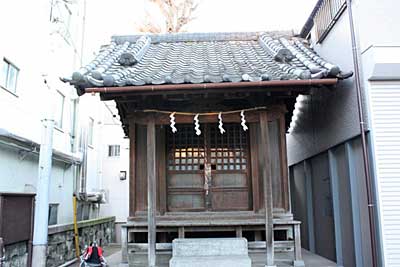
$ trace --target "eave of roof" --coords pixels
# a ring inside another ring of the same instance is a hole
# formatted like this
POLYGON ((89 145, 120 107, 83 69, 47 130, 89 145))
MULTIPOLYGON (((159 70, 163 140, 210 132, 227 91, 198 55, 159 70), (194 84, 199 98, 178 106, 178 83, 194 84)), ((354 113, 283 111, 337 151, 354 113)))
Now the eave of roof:
POLYGON ((287 32, 257 33, 250 32, 246 33, 183 33, 150 35, 114 36, 110 45, 104 47, 98 56, 90 63, 73 74, 71 78, 62 79, 76 87, 79 95, 90 91, 88 88, 120 88, 115 90, 122 91, 134 86, 138 90, 166 90, 173 90, 177 88, 217 88, 256 86, 271 86, 275 84, 284 85, 286 80, 291 81, 304 80, 306 85, 307 80, 323 80, 322 78, 345 79, 351 74, 342 72, 339 67, 326 61, 317 55, 303 40, 289 36, 287 32))
POLYGON ((328 79, 318 79, 296 80, 282 80, 268 81, 246 82, 238 82, 216 83, 185 84, 152 85, 137 86, 115 87, 102 87, 86 88, 84 93, 100 93, 104 94, 111 93, 118 93, 159 91, 162 92, 170 91, 191 90, 196 90, 196 91, 212 89, 248 88, 252 88, 257 87, 257 88, 278 87, 301 86, 333 85, 337 84, 338 80, 337 78, 332 78, 328 79))

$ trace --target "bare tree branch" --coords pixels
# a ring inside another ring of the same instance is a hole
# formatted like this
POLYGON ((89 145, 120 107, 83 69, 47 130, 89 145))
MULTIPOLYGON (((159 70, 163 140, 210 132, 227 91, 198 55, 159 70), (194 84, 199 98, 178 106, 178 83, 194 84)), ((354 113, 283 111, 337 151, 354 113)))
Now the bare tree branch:
POLYGON ((139 25, 137 25, 137 29, 142 32, 160 33, 163 32, 178 32, 183 31, 183 28, 195 19, 194 14, 198 6, 195 0, 147 0, 151 3, 155 4, 163 16, 162 20, 164 21, 164 28, 157 25, 156 21, 159 21, 153 16, 147 14, 144 21, 139 25))

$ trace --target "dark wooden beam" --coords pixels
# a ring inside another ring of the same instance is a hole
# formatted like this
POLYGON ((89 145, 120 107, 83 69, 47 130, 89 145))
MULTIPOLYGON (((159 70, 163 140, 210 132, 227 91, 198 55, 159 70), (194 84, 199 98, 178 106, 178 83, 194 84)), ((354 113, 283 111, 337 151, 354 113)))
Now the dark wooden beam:
POLYGON ((292 88, 284 87, 262 88, 263 87, 257 88, 240 88, 221 90, 215 90, 211 89, 207 90, 203 90, 200 92, 190 90, 174 91, 158 92, 160 91, 142 91, 138 92, 132 91, 121 92, 109 93, 101 93, 101 100, 113 100, 120 99, 123 97, 128 97, 135 96, 137 97, 143 95, 151 96, 162 95, 176 95, 184 93, 189 94, 198 94, 200 93, 205 94, 224 93, 228 93, 228 94, 240 92, 245 93, 266 93, 270 95, 272 93, 276 93, 286 95, 288 91, 295 93, 308 94, 310 93, 311 86, 301 86, 299 87, 290 87, 292 88))
POLYGON ((166 137, 165 126, 157 127, 156 145, 157 155, 156 154, 157 161, 158 187, 158 196, 157 203, 159 204, 158 208, 161 215, 165 214, 167 210, 167 192, 166 169, 167 169, 166 162, 166 137))
POLYGON ((136 124, 132 121, 131 120, 129 127, 130 154, 129 167, 130 165, 129 178, 129 216, 134 218, 136 209, 135 211, 136 205, 135 207, 136 185, 136 124))
MULTIPOLYGON (((146 125, 150 117, 154 117, 156 125, 166 125, 170 124, 170 119, 169 114, 160 113, 154 112, 145 112, 134 112, 129 114, 128 118, 135 121, 140 124, 146 125)), ((269 121, 275 120, 281 117, 281 114, 286 112, 286 107, 283 105, 275 105, 266 108, 268 111, 269 116, 268 117, 269 121)), ((236 123, 241 122, 241 118, 239 112, 231 114, 223 114, 223 121, 226 123, 236 123)), ((179 115, 178 113, 175 117, 175 121, 177 124, 184 123, 193 123, 194 115, 179 115)), ((249 111, 245 113, 247 123, 259 122, 259 113, 262 111, 249 111)), ((218 115, 216 114, 214 115, 200 115, 199 117, 200 123, 213 123, 218 122, 218 115)))
POLYGON ((156 191, 157 193, 156 184, 156 138, 155 123, 154 118, 149 117, 147 125, 147 176, 148 198, 148 267, 155 267, 156 261, 156 191))
POLYGON ((273 232, 273 206, 272 185, 272 181, 271 164, 269 152, 269 140, 268 121, 268 117, 267 112, 260 112, 260 142, 259 147, 262 151, 261 156, 260 168, 263 181, 264 191, 265 212, 266 242, 266 252, 267 256, 266 267, 274 266, 274 255, 273 232))
POLYGON ((283 207, 287 213, 288 211, 289 213, 289 201, 290 203, 289 194, 289 184, 288 171, 287 154, 286 135, 285 118, 283 113, 281 117, 279 120, 280 140, 280 156, 281 160, 280 161, 281 165, 282 185, 283 198, 282 200, 283 202, 283 207))
POLYGON ((252 188, 252 196, 253 208, 254 212, 258 212, 260 209, 260 186, 259 163, 259 157, 258 144, 259 146, 258 137, 258 131, 259 129, 258 124, 252 123, 249 125, 250 145, 250 154, 251 166, 252 188))

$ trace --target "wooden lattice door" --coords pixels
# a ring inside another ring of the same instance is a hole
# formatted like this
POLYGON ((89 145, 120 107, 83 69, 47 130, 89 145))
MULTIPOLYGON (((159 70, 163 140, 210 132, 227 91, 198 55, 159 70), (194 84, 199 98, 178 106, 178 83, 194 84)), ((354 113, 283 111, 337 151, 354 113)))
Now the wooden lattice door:
POLYGON ((248 151, 248 136, 239 124, 228 124, 224 125, 226 132, 221 135, 217 124, 203 124, 201 136, 197 136, 192 125, 178 125, 178 132, 174 134, 170 132, 167 135, 167 150, 168 156, 167 171, 168 211, 209 211, 250 210, 248 151))

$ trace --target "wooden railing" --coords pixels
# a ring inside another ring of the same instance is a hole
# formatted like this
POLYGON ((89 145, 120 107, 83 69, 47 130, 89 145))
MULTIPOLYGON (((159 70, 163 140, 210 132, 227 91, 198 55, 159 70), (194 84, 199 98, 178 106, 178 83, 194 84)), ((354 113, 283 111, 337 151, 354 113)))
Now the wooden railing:
POLYGON ((346 4, 346 0, 324 0, 321 5, 314 18, 314 24, 316 28, 316 31, 318 43, 321 43, 325 38, 345 9, 347 5, 346 4))

